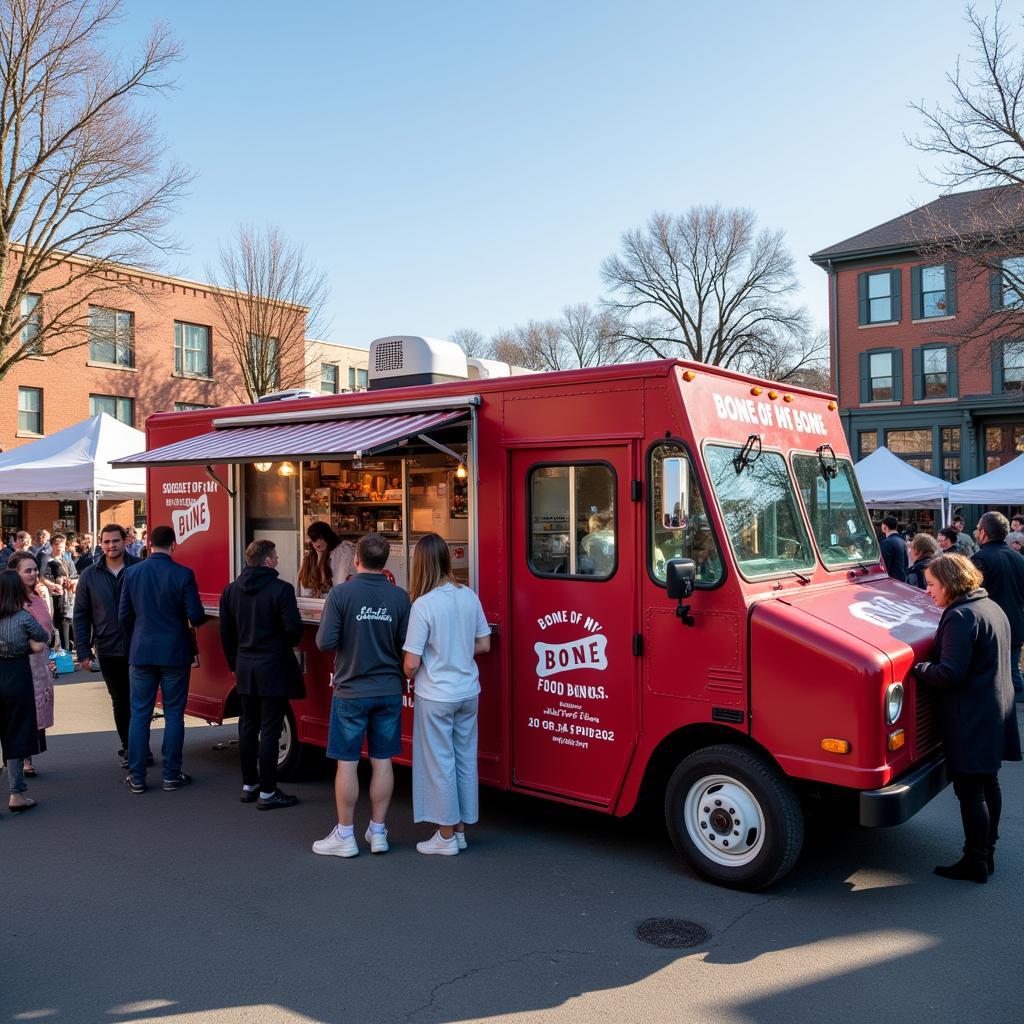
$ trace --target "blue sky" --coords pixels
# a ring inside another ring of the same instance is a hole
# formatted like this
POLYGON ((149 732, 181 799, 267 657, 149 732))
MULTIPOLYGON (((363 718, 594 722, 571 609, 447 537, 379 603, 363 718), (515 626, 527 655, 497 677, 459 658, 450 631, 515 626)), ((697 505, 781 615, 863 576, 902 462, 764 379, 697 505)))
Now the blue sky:
MULTIPOLYGON (((799 3, 570 2, 290 3, 177 0, 174 4, 132 3, 110 42, 130 49, 161 15, 185 48, 177 89, 155 106, 169 148, 198 174, 174 226, 187 251, 169 269, 202 280, 221 240, 241 221, 277 224, 329 273, 331 340, 361 345, 391 332, 446 336, 460 326, 487 333, 532 318, 553 318, 564 304, 600 298, 600 261, 615 249, 622 231, 642 223, 653 210, 681 211, 698 202, 752 207, 763 225, 784 229, 797 261, 805 302, 823 327, 827 317, 826 279, 806 255, 935 197, 919 173, 924 159, 903 141, 918 128, 910 100, 947 97, 944 75, 969 48, 961 3, 917 0, 859 5, 799 3)), ((1016 21, 1024 4, 1012 3, 1004 11, 1016 21)))

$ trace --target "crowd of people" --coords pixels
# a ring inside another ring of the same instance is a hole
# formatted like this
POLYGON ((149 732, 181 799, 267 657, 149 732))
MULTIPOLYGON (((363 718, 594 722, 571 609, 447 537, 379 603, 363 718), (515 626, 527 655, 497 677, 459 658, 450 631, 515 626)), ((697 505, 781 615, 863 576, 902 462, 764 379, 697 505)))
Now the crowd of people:
MULTIPOLYGON (((397 586, 386 565, 391 545, 379 534, 369 534, 336 557, 341 544, 326 524, 312 524, 300 588, 327 597, 315 643, 336 657, 327 755, 336 761, 336 826, 312 847, 315 853, 348 858, 360 853, 353 820, 359 793, 357 766, 365 743, 371 763, 371 818, 363 838, 373 854, 389 850, 387 815, 393 791, 392 758, 401 753, 401 716, 406 679, 416 680, 413 756, 413 819, 433 825, 433 835, 416 845, 423 854, 456 855, 467 846, 465 828, 478 820, 477 727, 479 680, 475 657, 490 649, 490 631, 477 595, 454 578, 448 545, 436 533, 421 537, 414 550, 409 593, 397 586)), ((48 581, 60 580, 62 595, 75 594, 71 624, 80 667, 102 672, 109 694, 129 791, 146 793, 152 719, 158 692, 163 704, 162 788, 175 792, 193 780, 183 769, 184 717, 190 674, 198 655, 196 630, 206 618, 192 570, 174 561, 174 531, 165 525, 153 528, 148 552, 132 553, 130 532, 114 524, 103 526, 96 552, 88 544, 74 565, 61 535, 43 536, 47 576, 40 573, 37 552, 22 550, 20 533, 0 578, 0 740, 10 779, 10 810, 20 813, 37 805, 26 793, 33 757, 45 749, 45 729, 53 724, 53 677, 48 650, 55 642, 56 605, 47 605, 48 581)), ((279 743, 289 700, 305 696, 304 678, 294 652, 304 632, 294 587, 279 577, 277 547, 269 540, 254 540, 245 550, 246 567, 222 594, 219 612, 220 639, 240 697, 239 748, 242 778, 241 801, 266 811, 294 806, 298 800, 277 787, 279 743)))
MULTIPOLYGON (((480 685, 475 656, 490 650, 490 630, 476 594, 453 575, 448 545, 436 533, 423 536, 414 549, 409 592, 397 585, 386 567, 391 545, 377 533, 343 543, 326 523, 312 523, 299 579, 300 594, 326 597, 315 644, 335 654, 327 755, 336 762, 335 796, 337 820, 328 835, 312 844, 314 853, 347 858, 359 855, 354 816, 359 794, 357 767, 365 744, 371 764, 370 819, 363 838, 372 854, 389 850, 387 816, 393 792, 392 759, 401 753, 401 720, 405 682, 414 678, 413 817, 435 828, 416 848, 423 854, 456 855, 467 846, 466 827, 478 821, 477 722, 480 685)), ((0 573, 0 741, 10 780, 10 810, 19 814, 35 806, 25 780, 36 774, 32 759, 46 749, 46 729, 53 725, 53 672, 49 648, 74 640, 81 668, 101 671, 110 696, 127 786, 133 794, 146 793, 152 716, 158 692, 162 697, 165 725, 162 752, 162 789, 173 792, 192 781, 183 769, 184 715, 191 669, 197 658, 196 630, 206 618, 192 570, 174 562, 175 532, 165 525, 153 529, 147 554, 131 531, 114 524, 102 527, 98 549, 86 535, 70 551, 66 536, 19 533, 12 540, 0 573)), ((960 807, 965 840, 961 860, 934 870, 945 877, 982 883, 993 873, 1002 803, 998 775, 1002 761, 1022 759, 1014 702, 1024 702, 1024 558, 1013 539, 1024 536, 1024 519, 990 511, 981 516, 972 537, 959 517, 935 536, 903 528, 892 515, 881 520, 881 555, 890 577, 926 591, 942 612, 931 660, 913 665, 914 675, 937 696, 945 754, 960 807)), ((241 800, 263 811, 291 807, 299 801, 277 785, 278 749, 289 701, 305 695, 304 677, 294 652, 304 632, 295 588, 278 575, 276 546, 269 540, 254 540, 245 550, 245 569, 222 593, 219 611, 220 638, 240 699, 241 800)))

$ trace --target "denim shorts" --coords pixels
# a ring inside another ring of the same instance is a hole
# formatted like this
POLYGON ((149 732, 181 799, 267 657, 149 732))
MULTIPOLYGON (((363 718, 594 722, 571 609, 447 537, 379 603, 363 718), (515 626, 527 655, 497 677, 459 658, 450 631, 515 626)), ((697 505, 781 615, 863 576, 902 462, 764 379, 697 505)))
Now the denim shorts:
POLYGON ((402 696, 397 695, 360 698, 345 698, 334 696, 332 701, 327 754, 330 759, 341 761, 359 761, 364 738, 367 742, 369 758, 386 759, 400 755, 402 750, 401 728, 402 696))

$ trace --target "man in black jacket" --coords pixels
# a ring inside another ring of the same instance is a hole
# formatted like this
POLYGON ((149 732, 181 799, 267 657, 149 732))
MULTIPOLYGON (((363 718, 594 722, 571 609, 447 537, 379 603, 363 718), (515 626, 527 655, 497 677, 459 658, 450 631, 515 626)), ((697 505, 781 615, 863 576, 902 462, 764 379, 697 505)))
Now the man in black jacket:
POLYGON ((881 530, 884 537, 881 547, 881 556, 886 569, 890 577, 902 581, 906 581, 908 563, 907 554, 907 545, 898 530, 898 521, 895 516, 890 515, 883 518, 881 524, 881 530))
POLYGON ((1010 548, 1005 541, 1010 528, 1007 519, 1000 513, 991 511, 982 515, 978 523, 977 534, 981 547, 971 559, 984 576, 984 587, 990 597, 1002 609, 1010 623, 1010 668, 1016 702, 1024 702, 1024 676, 1021 669, 1021 657, 1024 646, 1024 556, 1010 548))
POLYGON ((111 700, 115 724, 121 744, 118 754, 122 768, 128 768, 127 753, 131 708, 127 648, 119 617, 118 608, 125 569, 139 561, 125 552, 125 531, 120 525, 108 524, 101 532, 102 556, 80 575, 76 589, 73 622, 76 651, 81 668, 91 672, 94 658, 99 655, 101 672, 111 700))
POLYGON ((299 800, 277 788, 278 746, 289 699, 306 695, 302 673, 293 650, 301 639, 303 628, 293 586, 278 577, 276 546, 269 540, 255 540, 245 550, 246 567, 236 581, 226 586, 220 601, 220 634, 228 664, 235 677, 240 700, 239 747, 243 780, 242 803, 256 802, 259 810, 294 806, 299 800))

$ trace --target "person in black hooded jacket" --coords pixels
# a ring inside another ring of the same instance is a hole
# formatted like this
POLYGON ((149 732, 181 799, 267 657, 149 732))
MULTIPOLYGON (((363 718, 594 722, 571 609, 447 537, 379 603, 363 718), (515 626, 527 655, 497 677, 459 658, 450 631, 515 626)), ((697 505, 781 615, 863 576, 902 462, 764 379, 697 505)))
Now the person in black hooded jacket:
POLYGON ((906 582, 911 585, 923 590, 927 588, 924 571, 930 563, 939 553, 938 545, 931 535, 924 533, 917 533, 910 542, 910 553, 911 563, 907 569, 906 582))
POLYGON ((243 779, 242 803, 257 802, 258 809, 273 809, 294 806, 298 799, 277 789, 278 746, 289 699, 305 696, 303 676, 293 650, 301 639, 303 628, 293 585, 279 578, 276 568, 278 558, 275 545, 266 539, 250 542, 245 551, 246 567, 235 581, 226 587, 220 599, 220 634, 227 662, 235 677, 240 702, 239 747, 243 779))
POLYGON ((916 663, 914 673, 921 682, 938 690, 940 724, 948 767, 960 805, 965 840, 963 857, 955 864, 934 868, 943 877, 984 883, 994 870, 994 853, 1001 810, 1001 794, 997 776, 1003 760, 1022 760, 1009 668, 1010 626, 1005 614, 981 587, 982 573, 963 555, 943 555, 933 560, 925 570, 928 594, 943 610, 935 640, 935 661, 916 663))

